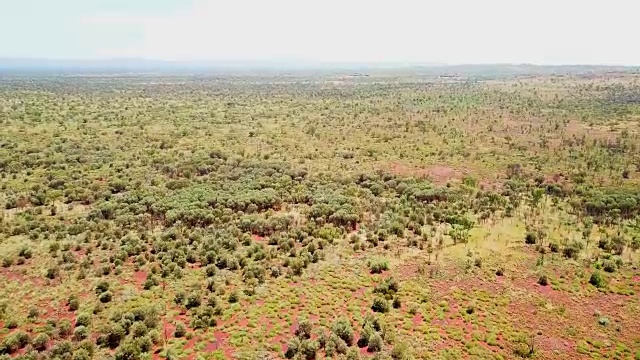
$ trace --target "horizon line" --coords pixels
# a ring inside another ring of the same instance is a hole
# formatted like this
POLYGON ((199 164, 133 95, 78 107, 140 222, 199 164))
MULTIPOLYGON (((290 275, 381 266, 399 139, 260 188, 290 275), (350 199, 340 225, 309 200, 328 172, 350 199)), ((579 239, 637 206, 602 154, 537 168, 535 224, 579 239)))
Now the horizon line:
POLYGON ((421 66, 432 67, 481 66, 521 66, 544 67, 570 67, 574 66, 593 67, 640 67, 640 64, 616 63, 546 63, 524 62, 450 62, 398 60, 380 61, 382 60, 320 60, 287 58, 257 59, 237 58, 239 59, 226 58, 214 59, 168 59, 137 57, 82 58, 82 57, 75 58, 71 57, 60 58, 52 57, 22 57, 0 56, 0 62, 17 62, 21 61, 30 62, 81 62, 90 63, 128 61, 133 62, 152 62, 177 65, 182 64, 237 63, 267 64, 274 65, 280 64, 285 65, 295 65, 296 63, 307 66, 330 65, 391 65, 401 67, 421 66))

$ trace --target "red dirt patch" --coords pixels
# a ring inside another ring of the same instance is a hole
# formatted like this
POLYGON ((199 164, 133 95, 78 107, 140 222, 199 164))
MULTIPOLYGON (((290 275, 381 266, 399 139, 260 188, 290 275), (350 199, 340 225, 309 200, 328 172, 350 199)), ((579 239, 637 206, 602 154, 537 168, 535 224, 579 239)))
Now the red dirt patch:
POLYGON ((257 242, 263 242, 265 241, 265 237, 258 235, 254 235, 256 234, 252 235, 252 239, 257 242))
POLYGON ((24 282, 24 275, 20 273, 12 271, 11 269, 2 269, 1 271, 0 269, 0 273, 4 276, 9 280, 13 281, 24 282))
POLYGON ((418 313, 414 315, 412 319, 412 322, 414 326, 421 326, 423 323, 423 318, 421 314, 418 313))
POLYGON ((185 344, 184 347, 185 350, 189 349, 193 349, 198 340, 198 338, 194 336, 194 337, 185 344))
POLYGON ((144 271, 138 271, 133 273, 133 278, 136 284, 141 285, 146 281, 147 277, 147 273, 144 271))
POLYGON ((272 340, 273 343, 275 344, 279 344, 282 352, 286 352, 287 348, 286 340, 284 336, 285 335, 276 335, 272 340))

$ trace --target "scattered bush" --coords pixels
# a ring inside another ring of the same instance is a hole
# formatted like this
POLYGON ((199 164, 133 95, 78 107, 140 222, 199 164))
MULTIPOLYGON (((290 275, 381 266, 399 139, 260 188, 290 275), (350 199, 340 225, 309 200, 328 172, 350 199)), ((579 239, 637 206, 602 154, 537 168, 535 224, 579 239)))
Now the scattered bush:
POLYGON ((95 291, 96 295, 99 295, 109 290, 110 286, 108 282, 104 281, 101 281, 97 283, 95 287, 95 291))
POLYGON ((177 322, 175 328, 174 333, 174 337, 179 338, 183 337, 186 333, 186 329, 183 323, 177 322))
POLYGON ((604 262, 603 260, 602 268, 605 272, 612 273, 616 271, 617 270, 617 266, 615 262, 610 260, 605 260, 604 262))
POLYGON ((340 318, 333 324, 332 329, 332 333, 336 335, 341 339, 349 346, 353 343, 353 330, 350 323, 348 319, 340 318))
POLYGON ((102 293, 101 293, 98 298, 101 303, 107 303, 111 301, 113 296, 111 292, 110 291, 106 291, 102 293))
POLYGON ((399 285, 397 281, 395 279, 391 278, 387 278, 381 283, 376 286, 374 290, 374 293, 378 293, 384 295, 394 295, 399 289, 399 285))
POLYGON ((77 316, 75 324, 76 327, 81 326, 87 327, 90 326, 91 322, 91 315, 84 313, 82 313, 77 316))
POLYGON ((401 307, 401 302, 400 298, 396 296, 396 298, 395 296, 392 303, 392 307, 395 309, 400 309, 401 307))
POLYGON ((599 325, 604 326, 608 326, 610 324, 610 320, 606 317, 600 317, 598 320, 599 325))
POLYGON ((373 274, 379 274, 389 269, 389 266, 387 261, 383 259, 375 259, 369 261, 369 265, 370 271, 373 274))
POLYGON ((192 293, 186 298, 185 307, 188 309, 192 309, 200 306, 201 304, 201 299, 200 294, 196 293, 192 293))
POLYGON ((301 344, 300 339, 296 337, 291 339, 290 339, 288 343, 286 352, 285 353, 285 357, 288 359, 293 359, 298 352, 300 348, 301 344))
POLYGON ((236 291, 232 291, 234 292, 231 292, 228 298, 228 302, 231 303, 235 303, 239 301, 240 296, 238 292, 236 291))
POLYGON ((34 337, 31 343, 34 349, 41 351, 45 350, 50 340, 50 337, 46 334, 44 333, 40 333, 34 337))
POLYGON ((589 280, 589 283, 594 286, 598 288, 602 288, 606 286, 606 280, 604 276, 599 272, 595 271, 597 272, 592 273, 592 274, 589 280))
POLYGON ((549 280, 547 276, 545 275, 541 275, 538 280, 538 284, 542 286, 547 286, 549 284, 549 280))
POLYGON ((309 340, 305 340, 301 341, 300 346, 298 352, 301 356, 302 359, 311 360, 315 359, 316 357, 316 353, 318 349, 318 345, 315 341, 309 340))
POLYGON ((532 232, 527 232, 525 236, 525 243, 529 245, 534 245, 537 243, 538 239, 537 234, 532 232))
POLYGON ((389 305, 386 299, 381 297, 376 297, 373 302, 371 309, 375 312, 385 313, 389 311, 389 305))
POLYGON ((74 341, 80 341, 86 339, 89 335, 89 330, 87 327, 83 326, 78 326, 74 329, 73 333, 73 337, 74 341))
POLYGON ((384 345, 384 343, 382 337, 376 331, 370 338, 368 342, 368 344, 367 351, 372 352, 378 352, 382 350, 384 345))
POLYGON ((410 358, 409 355, 409 351, 408 347, 404 344, 396 344, 393 348, 390 355, 392 359, 397 360, 407 360, 410 358))
POLYGON ((295 335, 300 338, 303 339, 309 339, 311 336, 312 329, 311 325, 309 321, 305 319, 301 319, 303 320, 300 320, 297 328, 295 331, 295 335))
POLYGON ((78 297, 74 295, 71 295, 67 303, 68 306, 70 311, 74 311, 78 310, 80 305, 78 297))

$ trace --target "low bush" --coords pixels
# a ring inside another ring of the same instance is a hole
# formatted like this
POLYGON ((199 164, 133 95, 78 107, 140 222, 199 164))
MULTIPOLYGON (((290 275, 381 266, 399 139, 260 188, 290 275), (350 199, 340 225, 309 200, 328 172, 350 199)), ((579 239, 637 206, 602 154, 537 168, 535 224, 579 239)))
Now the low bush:
POLYGON ((602 288, 606 285, 606 281, 605 277, 599 272, 597 271, 593 273, 592 274, 589 280, 589 283, 594 286, 598 288, 602 288))
POLYGON ((348 319, 344 318, 340 318, 333 324, 332 329, 332 333, 336 335, 341 339, 349 346, 353 343, 353 330, 351 324, 348 319))
POLYGON ((46 334, 44 333, 40 333, 34 337, 31 343, 34 349, 41 351, 45 350, 50 340, 50 337, 46 334))
POLYGON ((372 352, 378 352, 382 350, 384 345, 383 339, 382 338, 380 334, 376 332, 370 338, 368 342, 367 351, 372 352))
POLYGON ((545 275, 541 275, 538 280, 538 284, 542 286, 547 286, 549 284, 549 280, 547 276, 545 275))
POLYGON ((177 322, 175 328, 174 333, 174 337, 179 338, 183 337, 186 333, 186 329, 183 323, 177 322))
POLYGON ((388 301, 384 298, 380 297, 376 297, 373 302, 371 309, 375 312, 385 313, 389 311, 389 306, 388 301))
POLYGON ((374 274, 379 274, 389 269, 389 266, 387 261, 383 259, 375 259, 369 261, 369 268, 371 273, 374 274))
POLYGON ((538 239, 537 234, 536 234, 532 232, 527 232, 525 236, 525 243, 529 245, 534 245, 536 244, 538 239))

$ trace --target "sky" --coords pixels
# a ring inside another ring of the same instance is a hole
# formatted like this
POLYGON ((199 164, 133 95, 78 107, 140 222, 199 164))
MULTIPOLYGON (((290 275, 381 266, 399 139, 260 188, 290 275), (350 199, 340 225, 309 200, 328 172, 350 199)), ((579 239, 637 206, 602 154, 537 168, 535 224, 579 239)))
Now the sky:
POLYGON ((444 63, 448 64, 483 63, 584 64, 640 65, 640 0, 634 0, 374 0, 0 0, 0 58, 90 59, 135 58, 166 60, 222 60, 336 62, 444 63))

